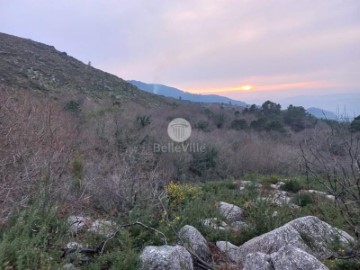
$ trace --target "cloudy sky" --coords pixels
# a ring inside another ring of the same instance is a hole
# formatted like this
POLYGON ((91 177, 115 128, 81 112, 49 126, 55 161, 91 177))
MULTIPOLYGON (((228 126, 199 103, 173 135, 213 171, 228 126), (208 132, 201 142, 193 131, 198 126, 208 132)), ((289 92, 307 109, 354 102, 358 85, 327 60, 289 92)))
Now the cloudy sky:
POLYGON ((170 85, 190 92, 219 94, 243 101, 261 103, 268 99, 287 104, 322 107, 333 111, 346 109, 349 114, 360 114, 360 0, 149 0, 64 0, 60 1, 38 0, 0 0, 0 31, 49 44, 85 62, 91 61, 93 66, 115 74, 125 79, 134 79, 146 82, 170 85))

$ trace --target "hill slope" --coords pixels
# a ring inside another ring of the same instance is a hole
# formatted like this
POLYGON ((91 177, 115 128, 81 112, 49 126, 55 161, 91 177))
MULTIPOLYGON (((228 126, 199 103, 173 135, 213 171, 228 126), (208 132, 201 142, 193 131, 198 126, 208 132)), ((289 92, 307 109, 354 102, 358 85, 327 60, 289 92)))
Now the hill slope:
POLYGON ((47 93, 51 96, 60 97, 59 93, 86 94, 98 98, 111 97, 120 100, 136 100, 137 102, 156 103, 163 101, 163 98, 140 91, 131 84, 115 76, 87 65, 63 52, 58 51, 54 47, 30 40, 17 37, 2 33, 0 33, 0 83, 15 88, 21 88, 30 89, 47 93))
POLYGON ((225 97, 217 95, 202 95, 189 93, 179 89, 160 84, 149 84, 134 80, 129 80, 130 83, 142 90, 147 92, 177 99, 182 98, 180 99, 193 102, 204 103, 223 103, 227 104, 229 103, 243 107, 247 107, 247 104, 244 102, 235 100, 225 97))

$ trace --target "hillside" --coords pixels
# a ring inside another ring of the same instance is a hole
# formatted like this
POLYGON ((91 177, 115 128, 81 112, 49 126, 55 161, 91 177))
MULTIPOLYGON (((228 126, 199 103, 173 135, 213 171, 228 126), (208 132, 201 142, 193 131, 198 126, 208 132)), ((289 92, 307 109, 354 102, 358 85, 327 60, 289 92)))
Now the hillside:
POLYGON ((58 51, 54 47, 30 40, 17 37, 2 33, 0 33, 0 82, 4 85, 16 88, 28 89, 43 93, 47 95, 59 98, 66 96, 86 95, 96 98, 110 98, 117 101, 136 100, 137 103, 150 104, 158 104, 165 101, 160 97, 140 91, 131 84, 115 76, 85 64, 70 56, 65 52, 58 51))
POLYGON ((228 104, 237 105, 245 108, 245 107, 249 106, 244 102, 217 95, 205 95, 195 94, 189 93, 179 89, 160 84, 150 84, 134 80, 129 80, 130 83, 142 90, 146 92, 173 98, 177 99, 181 99, 185 101, 188 101, 200 103, 211 103, 228 104))

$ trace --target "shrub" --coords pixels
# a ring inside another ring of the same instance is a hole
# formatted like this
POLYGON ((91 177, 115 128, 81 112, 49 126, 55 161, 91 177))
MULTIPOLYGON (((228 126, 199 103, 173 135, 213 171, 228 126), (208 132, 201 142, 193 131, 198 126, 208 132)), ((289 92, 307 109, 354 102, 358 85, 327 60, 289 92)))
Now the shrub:
POLYGON ((151 122, 151 115, 139 115, 141 116, 137 116, 137 122, 141 125, 139 126, 144 127, 150 124, 151 122))
POLYGON ((66 104, 64 108, 66 108, 64 109, 70 111, 74 113, 79 113, 81 111, 80 104, 77 102, 73 100, 72 100, 67 103, 66 104))
POLYGON ((278 182, 278 178, 275 176, 271 176, 267 177, 261 180, 261 184, 263 184, 265 186, 270 186, 272 184, 276 184, 278 182))
POLYGON ((310 204, 313 204, 314 202, 312 195, 307 193, 299 193, 294 196, 292 200, 293 203, 302 207, 304 207, 310 204))
POLYGON ((280 188, 283 190, 295 193, 299 191, 302 187, 300 183, 296 180, 288 180, 290 181, 286 181, 284 185, 280 188))
POLYGON ((232 130, 233 129, 238 130, 243 130, 247 128, 248 126, 247 121, 243 119, 237 119, 232 121, 230 126, 232 130))
POLYGON ((205 152, 197 152, 193 153, 193 159, 190 164, 189 170, 198 176, 203 176, 208 170, 216 167, 218 153, 216 149, 212 147, 208 148, 207 148, 205 152))
POLYGON ((359 132, 360 130, 360 115, 355 118, 354 119, 351 123, 351 124, 350 128, 352 132, 359 132))
POLYGON ((207 121, 200 121, 194 126, 197 128, 204 131, 208 128, 209 124, 207 121))

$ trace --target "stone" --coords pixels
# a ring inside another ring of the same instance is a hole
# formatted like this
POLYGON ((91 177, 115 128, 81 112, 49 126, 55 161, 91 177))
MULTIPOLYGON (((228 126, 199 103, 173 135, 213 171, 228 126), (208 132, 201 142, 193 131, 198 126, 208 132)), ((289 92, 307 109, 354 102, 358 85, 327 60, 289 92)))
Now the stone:
POLYGON ((239 221, 242 219, 244 212, 241 208, 235 205, 224 202, 220 202, 218 205, 218 210, 220 214, 226 218, 226 220, 230 222, 239 221))
POLYGON ((218 241, 217 240, 216 245, 222 253, 223 252, 231 261, 236 262, 237 260, 237 251, 238 247, 227 241, 218 241))
POLYGON ((107 237, 111 236, 113 234, 117 231, 117 225, 115 222, 111 221, 98 219, 94 221, 89 229, 89 231, 94 233, 100 235, 107 237))
MULTIPOLYGON (((301 269, 312 270, 328 270, 328 268, 323 264, 315 257, 300 249, 291 245, 287 245, 282 248, 277 252, 273 253, 271 256, 271 261, 273 266, 275 270, 301 269)), ((257 269, 256 267, 252 269, 257 269)))
POLYGON ((64 265, 63 265, 62 269, 65 270, 76 270, 79 268, 76 268, 72 263, 68 263, 64 265))
POLYGON ((163 246, 147 246, 143 251, 140 256, 141 266, 140 270, 193 270, 193 263, 191 255, 186 249, 186 248, 178 245, 174 246, 165 245, 163 246))
POLYGON ((330 225, 313 216, 308 216, 296 219, 274 230, 254 238, 248 241, 238 248, 238 261, 244 262, 247 255, 251 253, 260 252, 267 254, 270 254, 279 251, 284 246, 289 244, 310 254, 321 260, 330 256, 333 252, 328 248, 334 238, 338 238, 341 243, 348 244, 354 241, 354 239, 350 235, 343 231, 333 227, 330 225))
POLYGON ((66 244, 66 248, 69 249, 79 249, 83 248, 83 245, 79 244, 81 243, 74 242, 70 242, 66 244))
POLYGON ((253 269, 260 270, 274 270, 271 264, 271 259, 269 255, 259 252, 254 252, 256 253, 251 253, 246 256, 246 258, 243 270, 255 270, 253 269))
POLYGON ((235 231, 237 231, 241 230, 245 228, 248 228, 248 224, 246 222, 240 221, 235 221, 230 224, 232 229, 235 231))
POLYGON ((90 222, 91 219, 88 217, 79 216, 71 215, 73 216, 69 216, 67 221, 70 226, 70 232, 74 234, 78 234, 80 232, 85 230, 90 222))
POLYGON ((179 233, 179 237, 182 241, 184 246, 188 248, 202 259, 208 262, 211 258, 211 252, 208 245, 207 241, 199 231, 194 227, 189 225, 186 225, 180 229, 179 233))
POLYGON ((208 218, 202 221, 203 226, 209 229, 218 230, 224 231, 229 229, 229 225, 223 221, 220 220, 216 218, 208 218))

